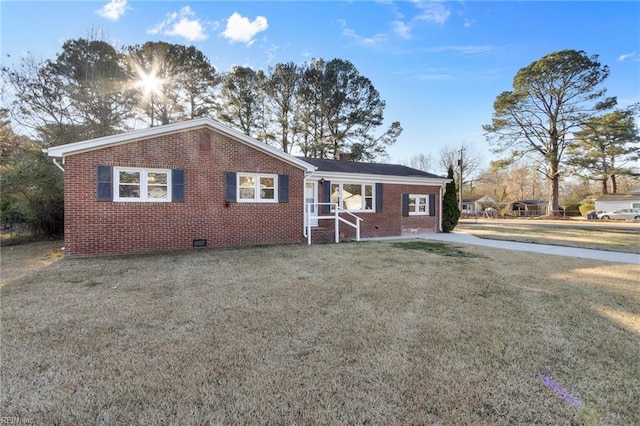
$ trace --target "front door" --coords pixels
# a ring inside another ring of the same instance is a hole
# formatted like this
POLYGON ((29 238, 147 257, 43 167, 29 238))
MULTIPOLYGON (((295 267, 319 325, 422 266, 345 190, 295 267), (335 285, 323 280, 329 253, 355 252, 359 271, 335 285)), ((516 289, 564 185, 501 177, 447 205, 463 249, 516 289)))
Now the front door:
MULTIPOLYGON (((307 181, 305 188, 305 226, 307 223, 307 216, 309 207, 307 205, 308 203, 312 203, 311 208, 311 215, 316 217, 317 205, 317 182, 313 181, 307 181)), ((311 226, 318 226, 318 219, 311 219, 311 226)))

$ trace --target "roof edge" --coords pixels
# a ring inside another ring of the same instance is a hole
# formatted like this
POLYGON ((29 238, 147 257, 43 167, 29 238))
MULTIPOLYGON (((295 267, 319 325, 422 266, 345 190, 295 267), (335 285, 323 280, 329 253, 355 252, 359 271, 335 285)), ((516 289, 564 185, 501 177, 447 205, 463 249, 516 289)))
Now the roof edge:
POLYGON ((329 172, 318 170, 313 174, 313 178, 319 179, 323 178, 329 180, 333 180, 334 179, 340 181, 346 180, 357 183, 364 182, 392 183, 399 184, 436 185, 443 186, 452 180, 451 179, 445 178, 434 178, 423 176, 404 176, 392 175, 370 174, 357 173, 335 172, 329 172))
POLYGON ((138 130, 66 144, 49 148, 43 150, 49 157, 62 158, 69 155, 73 155, 117 145, 124 144, 154 137, 202 128, 208 128, 215 130, 261 151, 304 169, 309 172, 315 171, 316 167, 292 155, 257 140, 219 122, 210 118, 198 118, 196 119, 138 130))

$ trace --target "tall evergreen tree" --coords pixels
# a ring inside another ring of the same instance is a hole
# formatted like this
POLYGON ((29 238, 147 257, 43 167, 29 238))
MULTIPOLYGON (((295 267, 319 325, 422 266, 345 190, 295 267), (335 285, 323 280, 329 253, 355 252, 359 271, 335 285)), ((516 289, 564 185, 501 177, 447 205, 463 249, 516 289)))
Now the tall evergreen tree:
POLYGON ((261 134, 261 118, 264 113, 264 88, 266 77, 263 71, 255 71, 248 67, 234 66, 229 73, 225 74, 221 86, 221 100, 217 108, 217 116, 222 122, 239 130, 249 136, 264 140, 261 134))
POLYGON ((283 64, 279 64, 269 69, 269 75, 265 83, 265 91, 268 99, 271 104, 271 109, 273 116, 273 124, 274 130, 269 136, 270 142, 285 152, 290 153, 294 145, 296 138, 300 132, 298 104, 297 93, 300 89, 302 78, 302 68, 292 62, 283 64))
POLYGON ((460 216, 460 211, 458 205, 457 194, 457 190, 455 182, 453 168, 450 166, 448 170, 447 178, 451 180, 446 186, 446 188, 443 200, 443 232, 451 232, 457 224, 460 216))
POLYGON ((635 123, 635 117, 640 107, 638 103, 625 110, 617 110, 583 123, 580 131, 575 132, 576 143, 568 149, 568 165, 574 167, 578 174, 582 177, 600 182, 603 195, 609 193, 608 182, 611 181, 611 193, 617 193, 617 176, 622 175, 633 175, 633 168, 624 166, 638 160, 640 156, 640 133, 635 123))
POLYGON ((163 125, 179 121, 184 118, 184 109, 180 101, 180 87, 176 80, 180 65, 180 46, 164 42, 147 42, 142 45, 133 46, 128 48, 130 62, 133 68, 132 77, 135 86, 141 89, 142 97, 145 113, 149 115, 151 126, 158 125, 163 125))
POLYGON ((355 66, 350 61, 335 59, 327 62, 320 59, 307 64, 301 93, 304 98, 313 102, 316 134, 319 125, 322 132, 322 139, 314 138, 314 157, 339 159, 340 154, 346 153, 356 160, 372 160, 386 153, 386 147, 395 143, 402 131, 400 123, 395 121, 382 136, 377 136, 376 131, 383 123, 383 112, 386 105, 369 79, 361 75, 355 66))
POLYGON ((141 45, 131 46, 127 48, 132 83, 141 93, 141 107, 151 120, 151 125, 161 125, 188 119, 208 116, 212 111, 215 105, 214 89, 219 83, 220 77, 205 55, 195 47, 163 42, 147 42, 141 45))
POLYGON ((90 137, 98 137, 110 135, 128 130, 128 120, 133 118, 133 111, 135 104, 135 92, 126 86, 127 78, 124 55, 105 40, 79 38, 65 42, 60 53, 54 62, 50 62, 50 66, 45 72, 52 72, 61 78, 74 111, 74 122, 85 127, 85 133, 90 137))
POLYGON ((509 152, 514 160, 527 156, 539 160, 549 183, 549 198, 547 215, 559 211, 560 180, 565 152, 574 141, 574 132, 580 129, 580 125, 597 116, 603 111, 615 106, 616 98, 605 98, 606 90, 600 85, 609 76, 609 68, 600 64, 597 55, 589 56, 584 51, 564 50, 551 53, 519 70, 513 81, 513 90, 504 92, 497 97, 494 103, 494 113, 491 125, 482 126, 495 152, 509 152))
POLYGON ((199 50, 193 46, 180 46, 179 51, 179 56, 180 72, 176 75, 176 80, 181 88, 182 94, 182 101, 187 117, 191 119, 210 116, 212 113, 216 104, 216 96, 215 89, 220 83, 221 77, 217 72, 215 67, 211 65, 208 58, 199 50))

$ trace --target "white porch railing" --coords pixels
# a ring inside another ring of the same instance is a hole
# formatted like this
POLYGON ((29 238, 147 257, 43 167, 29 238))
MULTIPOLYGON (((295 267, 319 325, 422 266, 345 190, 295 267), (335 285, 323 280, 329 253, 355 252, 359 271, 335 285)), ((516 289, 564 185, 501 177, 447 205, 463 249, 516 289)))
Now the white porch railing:
POLYGON ((342 222, 356 229, 356 241, 360 241, 360 223, 363 219, 342 208, 336 203, 306 203, 305 207, 306 213, 305 234, 309 246, 312 241, 311 237, 313 228, 312 223, 317 220, 334 220, 335 234, 335 243, 339 243, 340 238, 339 233, 339 223, 342 222), (332 206, 334 214, 321 216, 319 213, 320 209, 319 207, 326 205, 332 206), (339 215, 343 213, 352 217, 356 220, 353 223, 339 215))

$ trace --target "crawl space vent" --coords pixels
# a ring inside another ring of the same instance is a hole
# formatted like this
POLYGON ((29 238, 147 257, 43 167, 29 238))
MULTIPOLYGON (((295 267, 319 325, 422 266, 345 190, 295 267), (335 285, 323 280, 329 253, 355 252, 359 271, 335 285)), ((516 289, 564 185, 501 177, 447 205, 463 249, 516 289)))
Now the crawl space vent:
POLYGON ((193 242, 193 247, 206 247, 207 245, 207 240, 205 239, 194 239, 193 242))

